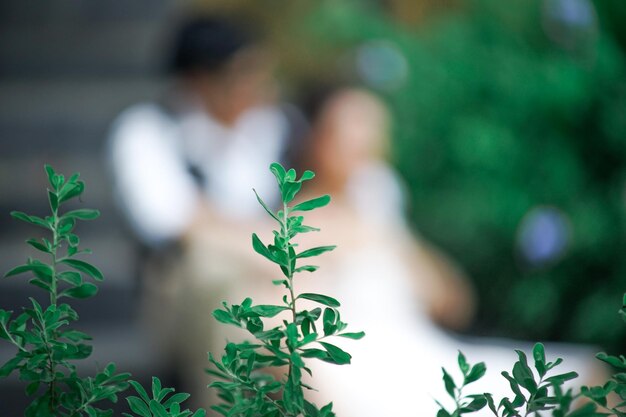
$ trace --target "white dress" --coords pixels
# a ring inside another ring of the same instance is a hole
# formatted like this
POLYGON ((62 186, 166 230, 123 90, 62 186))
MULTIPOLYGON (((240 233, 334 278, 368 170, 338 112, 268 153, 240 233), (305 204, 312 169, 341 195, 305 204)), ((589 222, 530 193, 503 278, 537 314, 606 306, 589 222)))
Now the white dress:
MULTIPOLYGON (((435 416, 438 409, 435 398, 452 408, 453 404, 445 392, 442 380, 442 365, 458 382, 461 378, 457 363, 458 350, 463 351, 471 365, 483 361, 487 364, 487 374, 483 379, 468 386, 464 394, 493 393, 498 400, 504 396, 513 397, 507 381, 499 374, 506 369, 510 373, 517 356, 513 349, 525 350, 532 364, 531 344, 497 340, 482 340, 472 343, 452 337, 434 325, 416 303, 407 272, 396 256, 374 243, 347 254, 343 253, 339 265, 324 272, 335 277, 333 293, 342 303, 342 320, 349 323, 348 331, 366 331, 366 337, 358 341, 337 339, 337 344, 352 355, 352 364, 343 366, 320 363, 313 363, 313 386, 320 391, 316 399, 319 404, 332 401, 338 417, 378 417, 382 416, 409 417, 435 416)), ((575 369, 582 377, 574 382, 579 386, 592 374, 593 350, 549 344, 545 347, 549 361, 561 355, 566 361, 554 370, 561 374, 575 369)), ((486 409, 473 415, 491 415, 486 409)))
MULTIPOLYGON (((453 336, 437 327, 428 316, 416 294, 415 274, 394 245, 393 229, 403 222, 376 228, 372 219, 364 219, 365 231, 355 244, 344 247, 340 244, 337 250, 327 255, 329 262, 324 262, 314 278, 302 278, 295 289, 333 295, 343 304, 340 309, 342 321, 349 323, 348 331, 365 331, 366 337, 357 341, 337 337, 333 342, 352 355, 352 364, 339 366, 317 361, 310 361, 313 376, 311 383, 319 392, 311 395, 319 406, 332 401, 337 417, 435 417, 438 409, 435 398, 452 410, 453 404, 445 391, 442 376, 442 366, 459 382, 461 377, 457 362, 458 350, 463 351, 471 365, 483 361, 488 367, 484 379, 469 385, 463 394, 493 393, 497 402, 504 396, 513 397, 508 383, 501 375, 501 371, 510 371, 518 357, 514 349, 525 350, 532 365, 532 343, 493 339, 464 339, 453 336)), ((560 373, 576 370, 581 376, 574 385, 588 384, 593 371, 594 353, 593 349, 559 344, 546 344, 546 352, 549 362, 559 356, 566 360, 553 371, 560 373)), ((390 183, 383 189, 370 182, 361 192, 379 196, 379 201, 390 202, 389 198, 382 198, 392 187, 390 183)), ((492 413, 485 409, 472 415, 487 416, 492 413)), ((321 235, 330 228, 311 222, 315 226, 322 226, 321 235)), ((322 209, 318 221, 323 221, 322 209)), ((356 228, 349 233, 360 233, 356 228)))

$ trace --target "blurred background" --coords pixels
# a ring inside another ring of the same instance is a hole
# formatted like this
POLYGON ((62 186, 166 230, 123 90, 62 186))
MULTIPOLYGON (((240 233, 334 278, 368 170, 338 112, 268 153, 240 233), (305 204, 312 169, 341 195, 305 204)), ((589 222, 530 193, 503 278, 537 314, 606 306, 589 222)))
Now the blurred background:
MULTIPOLYGON (((286 102, 297 101, 298 93, 312 80, 323 82, 340 74, 375 91, 388 105, 393 123, 389 160, 401 176, 406 195, 408 224, 415 234, 448 255, 476 287, 477 313, 463 334, 521 339, 593 343, 613 352, 626 347, 626 330, 615 315, 626 287, 626 22, 626 4, 621 0, 442 0, 248 1, 83 0, 73 2, 6 0, 0 2, 0 271, 7 271, 30 254, 22 242, 35 231, 9 218, 11 209, 40 215, 46 212, 44 162, 64 173, 79 171, 87 184, 84 203, 103 212, 101 219, 80 226, 77 232, 94 253, 90 261, 102 269, 106 278, 96 299, 76 302, 81 318, 81 329, 94 336, 95 362, 117 361, 119 369, 130 370, 140 381, 155 373, 176 384, 176 376, 158 360, 136 319, 139 294, 137 260, 140 255, 114 202, 104 154, 110 125, 120 111, 137 102, 156 99, 169 83, 163 67, 174 28, 183 15, 218 11, 244 17, 267 33, 267 44, 276 60, 280 97, 286 102)), ((24 279, 0 280, 0 306, 13 310, 23 305, 31 292, 24 279)), ((0 380, 0 408, 6 416, 20 415, 22 390, 16 380, 0 380)), ((2 344, 0 363, 13 353, 2 344)))

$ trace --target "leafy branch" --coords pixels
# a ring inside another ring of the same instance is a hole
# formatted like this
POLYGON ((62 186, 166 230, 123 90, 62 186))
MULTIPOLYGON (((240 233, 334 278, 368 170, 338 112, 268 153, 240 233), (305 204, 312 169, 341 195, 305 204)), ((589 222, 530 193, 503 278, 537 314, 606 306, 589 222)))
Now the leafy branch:
MULTIPOLYGON (((548 376, 548 372, 552 370, 562 363, 562 359, 558 358, 552 362, 547 362, 543 343, 538 343, 533 347, 534 371, 530 367, 525 353, 517 349, 518 360, 514 365, 511 373, 502 371, 502 376, 507 380, 514 395, 513 399, 502 398, 497 407, 492 394, 488 393, 463 396, 461 391, 468 384, 482 378, 486 370, 484 364, 480 363, 470 368, 461 352, 458 357, 459 367, 464 376, 463 384, 458 387, 445 369, 443 371, 443 379, 446 390, 455 402, 455 409, 451 412, 447 411, 441 403, 437 402, 440 407, 437 417, 460 417, 461 415, 477 411, 487 406, 496 417, 525 417, 533 415, 541 416, 540 412, 550 411, 553 417, 598 417, 607 416, 626 417, 626 357, 622 355, 618 357, 600 353, 595 356, 618 370, 604 385, 591 387, 583 386, 576 395, 572 389, 564 390, 565 383, 578 377, 577 372, 569 372, 548 376), (591 400, 572 410, 573 403, 583 397, 591 400), (610 394, 615 395, 621 400, 614 406, 609 399, 610 394)), ((623 305, 619 312, 620 316, 626 321, 626 295, 624 295, 623 305)))
POLYGON ((333 417, 332 403, 319 408, 305 399, 304 390, 314 389, 302 382, 302 371, 313 374, 304 361, 308 359, 316 359, 339 365, 350 363, 351 355, 325 339, 337 336, 357 340, 364 336, 363 332, 349 333, 344 331, 348 325, 340 320, 339 301, 327 295, 312 293, 297 293, 295 287, 295 274, 316 271, 318 266, 299 263, 304 259, 311 258, 333 250, 335 246, 320 246, 298 252, 298 245, 293 241, 297 235, 320 230, 303 223, 305 217, 293 213, 313 210, 328 205, 331 196, 325 195, 290 206, 304 183, 314 178, 314 172, 305 171, 298 180, 294 169, 286 170, 277 162, 269 167, 277 181, 282 199, 282 209, 274 212, 255 191, 256 198, 271 218, 278 222, 278 229, 273 231, 273 243, 265 244, 256 234, 252 234, 252 246, 255 251, 279 267, 284 277, 273 281, 274 285, 283 286, 286 290, 282 305, 253 305, 252 299, 247 298, 239 304, 230 305, 223 302, 223 309, 216 310, 213 314, 218 321, 247 330, 255 339, 254 343, 228 343, 220 360, 209 354, 209 360, 214 367, 208 372, 219 379, 209 385, 217 389, 223 402, 213 408, 225 416, 240 416, 293 417, 303 415, 309 417, 333 417), (290 320, 284 319, 282 325, 267 329, 264 320, 275 317, 284 312, 289 312, 290 320), (321 306, 311 309, 299 309, 298 299, 312 301, 321 306), (266 370, 270 368, 287 369, 280 380, 266 370))
POLYGON ((95 283, 103 280, 103 275, 96 267, 76 257, 91 251, 79 249, 80 240, 73 231, 78 220, 92 220, 99 216, 99 211, 85 208, 61 212, 62 204, 79 197, 84 192, 84 184, 77 173, 66 179, 46 164, 45 170, 49 181, 48 198, 51 214, 44 218, 15 211, 11 213, 12 217, 43 229, 50 234, 46 237, 28 239, 26 243, 47 258, 47 262, 38 259, 28 258, 27 262, 8 271, 4 277, 29 274, 29 283, 48 293, 49 303, 46 307, 30 297, 30 306, 13 318, 13 312, 0 309, 0 339, 4 339, 17 348, 16 355, 0 368, 0 378, 6 377, 14 372, 18 372, 21 380, 27 381, 26 394, 35 397, 24 413, 27 417, 54 416, 111 416, 113 411, 97 408, 96 404, 105 400, 117 402, 117 394, 127 389, 129 373, 115 374, 115 365, 111 364, 95 377, 80 378, 73 362, 90 356, 92 347, 84 342, 91 340, 87 334, 71 328, 69 324, 78 320, 78 315, 69 304, 59 303, 62 298, 86 299, 95 295, 98 289, 95 283))

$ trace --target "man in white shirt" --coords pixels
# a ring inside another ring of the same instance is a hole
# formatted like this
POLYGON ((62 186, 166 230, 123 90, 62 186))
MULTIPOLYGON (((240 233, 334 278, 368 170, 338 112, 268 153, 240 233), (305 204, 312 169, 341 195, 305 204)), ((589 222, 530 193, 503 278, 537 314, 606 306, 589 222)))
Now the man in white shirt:
POLYGON ((276 104, 270 61, 263 49, 242 27, 226 20, 200 18, 184 24, 176 40, 171 68, 175 83, 159 102, 137 104, 124 111, 114 122, 109 139, 108 156, 117 200, 137 240, 151 254, 141 267, 142 282, 143 314, 152 336, 151 345, 161 356, 160 364, 174 363, 185 390, 195 394, 192 399, 199 406, 207 398, 206 352, 212 350, 219 356, 223 343, 221 329, 215 329, 211 313, 232 290, 242 286, 242 278, 260 275, 249 241, 256 220, 266 218, 252 191, 254 187, 270 206, 278 203, 278 194, 268 167, 274 161, 284 160, 289 147, 290 122, 289 113, 276 104))
POLYGON ((133 231, 142 243, 154 248, 182 238, 207 205, 217 215, 227 220, 247 220, 261 213, 250 189, 254 187, 271 201, 275 191, 270 177, 263 175, 271 162, 282 159, 286 146, 289 124, 284 112, 275 104, 270 61, 264 50, 244 28, 224 19, 198 18, 183 25, 176 39, 171 69, 175 79, 174 84, 159 103, 144 103, 133 106, 122 113, 114 123, 109 142, 110 162, 116 196, 133 231))

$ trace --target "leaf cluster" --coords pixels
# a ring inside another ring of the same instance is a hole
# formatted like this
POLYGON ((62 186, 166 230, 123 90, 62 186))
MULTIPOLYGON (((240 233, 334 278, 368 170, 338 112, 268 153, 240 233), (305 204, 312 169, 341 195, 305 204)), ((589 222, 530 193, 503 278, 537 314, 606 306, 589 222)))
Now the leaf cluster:
POLYGON ((503 371, 502 375, 508 383, 514 395, 513 398, 502 398, 497 405, 491 393, 469 395, 463 398, 461 391, 466 385, 483 377, 487 371, 483 362, 471 367, 467 364, 464 355, 460 352, 458 359, 459 367, 464 376, 463 384, 458 388, 444 368, 443 380, 448 394, 455 399, 456 407, 454 411, 448 412, 442 405, 437 417, 456 417, 482 409, 486 406, 497 417, 521 417, 535 414, 540 416, 542 411, 551 411, 554 417, 574 416, 579 417, 591 417, 601 414, 595 414, 595 407, 584 407, 572 413, 568 413, 573 401, 578 397, 573 394, 571 389, 564 392, 563 387, 566 381, 572 380, 579 375, 575 372, 569 372, 553 375, 547 373, 562 363, 561 357, 550 363, 546 360, 544 344, 538 343, 533 347, 534 370, 529 366, 526 354, 520 350, 516 350, 518 357, 511 372, 503 371))
POLYGON ((314 257, 333 250, 336 246, 320 246, 301 251, 293 240, 299 234, 320 230, 304 224, 304 216, 293 213, 314 210, 330 203, 330 197, 325 195, 290 206, 304 182, 314 178, 314 172, 305 171, 299 179, 294 169, 286 170, 276 162, 269 167, 276 178, 282 199, 282 209, 274 211, 256 194, 258 201, 279 227, 273 231, 273 241, 267 245, 256 234, 252 234, 252 246, 255 251, 279 267, 283 277, 272 282, 276 285, 283 286, 287 292, 280 305, 254 305, 251 297, 238 304, 230 305, 226 303, 212 314, 219 322, 244 329, 255 339, 253 343, 228 343, 220 360, 209 354, 209 360, 214 367, 208 372, 219 379, 209 386, 217 389, 223 402, 213 408, 225 416, 289 416, 326 417, 334 416, 331 403, 320 408, 305 399, 304 390, 314 389, 301 381, 303 372, 312 373, 305 360, 315 359, 339 365, 350 364, 351 355, 327 340, 335 336, 358 340, 364 336, 363 332, 351 333, 345 331, 347 324, 342 321, 339 310, 340 302, 327 295, 312 293, 295 293, 294 278, 298 273, 315 271, 318 267, 307 263, 300 264, 300 260, 314 257), (282 320, 282 324, 268 328, 267 319, 283 314, 289 316, 282 320), (309 309, 301 309, 296 305, 299 300, 310 300, 319 306, 309 309), (282 378, 274 377, 282 372, 282 378))
POLYGON ((130 374, 124 373, 116 374, 114 365, 110 364, 94 377, 78 377, 74 361, 89 358, 93 348, 87 343, 91 338, 86 334, 69 326, 78 320, 78 313, 68 304, 58 302, 64 297, 83 299, 97 294, 96 282, 103 281, 102 273, 94 266, 76 256, 91 251, 78 249, 80 241, 74 230, 78 220, 92 220, 99 216, 98 210, 82 209, 60 212, 61 206, 66 202, 79 197, 84 190, 84 184, 76 173, 66 180, 63 175, 57 173, 49 166, 45 166, 49 181, 48 198, 51 214, 44 218, 15 211, 10 214, 15 218, 48 231, 48 237, 27 239, 26 243, 42 254, 47 260, 29 258, 25 264, 17 266, 6 273, 5 277, 28 274, 32 285, 48 293, 50 302, 45 307, 31 297, 29 307, 24 308, 20 314, 0 309, 0 339, 6 340, 16 348, 15 356, 0 368, 0 378, 4 378, 16 371, 27 384, 26 393, 34 398, 24 414, 28 417, 35 416, 78 416, 103 417, 112 415, 112 410, 96 407, 102 401, 117 402, 117 394, 127 389, 130 374))
MULTIPOLYGON (((602 386, 587 387, 583 386, 581 390, 583 395, 591 400, 597 406, 611 414, 596 414, 599 415, 614 415, 620 417, 626 417, 626 358, 624 355, 614 356, 601 352, 596 355, 596 358, 617 370, 606 383, 602 386), (620 400, 614 405, 610 404, 608 397, 613 394, 620 400)), ((625 322, 626 320, 626 293, 623 298, 623 307, 619 310, 619 314, 625 322)))
POLYGON ((175 393, 174 388, 162 388, 161 382, 158 377, 153 377, 152 381, 151 398, 141 385, 134 381, 129 381, 133 388, 139 396, 129 396, 126 398, 130 408, 134 414, 122 413, 126 417, 206 417, 206 410, 200 409, 193 413, 187 409, 183 409, 181 404, 191 396, 186 393, 175 393))
POLYGON ((462 390, 468 385, 478 380, 484 376, 486 369, 484 362, 481 362, 472 366, 468 363, 464 354, 459 351, 457 359, 459 368, 463 377, 461 383, 455 382, 446 369, 442 367, 444 385, 447 393, 454 400, 455 408, 452 412, 447 411, 441 403, 437 401, 440 408, 436 417, 459 417, 466 414, 481 410, 487 404, 487 400, 484 395, 463 395, 462 390))
POLYGON ((30 298, 30 305, 20 314, 0 309, 0 338, 16 347, 16 354, 0 368, 0 378, 4 378, 16 372, 21 380, 26 382, 26 393, 34 398, 25 411, 25 417, 110 417, 114 412, 105 405, 117 402, 119 395, 132 385, 141 396, 127 398, 132 411, 143 417, 205 417, 205 410, 199 410, 193 415, 187 410, 181 410, 180 404, 188 398, 188 394, 179 393, 165 399, 174 390, 160 388, 160 380, 153 379, 153 399, 148 398, 143 389, 137 382, 129 381, 130 373, 117 373, 115 364, 111 363, 94 376, 79 377, 74 361, 86 359, 91 355, 92 348, 87 342, 92 339, 89 335, 71 327, 79 318, 75 310, 68 304, 58 302, 64 298, 83 299, 93 297, 97 292, 97 283, 104 279, 99 269, 76 256, 91 252, 87 249, 79 249, 80 238, 73 232, 77 221, 97 219, 99 211, 85 208, 61 212, 62 205, 66 202, 81 196, 85 188, 77 173, 67 179, 46 164, 45 169, 49 181, 48 198, 51 214, 44 218, 15 211, 11 213, 12 217, 46 230, 49 236, 29 239, 25 242, 46 257, 45 261, 29 258, 25 264, 17 266, 6 273, 5 277, 28 274, 30 284, 45 291, 49 296, 49 304, 43 307, 36 299, 30 298))

